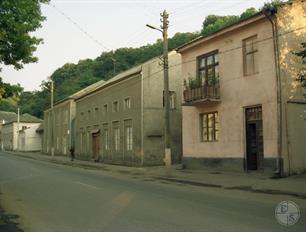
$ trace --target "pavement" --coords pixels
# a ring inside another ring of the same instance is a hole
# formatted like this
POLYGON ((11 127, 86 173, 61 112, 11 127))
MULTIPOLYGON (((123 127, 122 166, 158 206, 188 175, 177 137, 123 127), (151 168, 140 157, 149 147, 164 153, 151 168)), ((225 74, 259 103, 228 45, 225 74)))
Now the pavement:
POLYGON ((131 167, 98 163, 91 161, 77 160, 71 161, 69 156, 56 156, 52 157, 43 153, 19 152, 8 151, 11 154, 27 158, 50 162, 65 165, 80 167, 87 169, 91 169, 105 171, 109 171, 131 176, 140 175, 157 179, 190 185, 225 189, 230 190, 239 190, 243 191, 268 194, 293 196, 306 199, 306 173, 283 178, 273 178, 270 173, 260 172, 253 172, 245 173, 209 170, 199 170, 183 169, 181 165, 173 165, 170 169, 164 166, 144 167, 131 167))

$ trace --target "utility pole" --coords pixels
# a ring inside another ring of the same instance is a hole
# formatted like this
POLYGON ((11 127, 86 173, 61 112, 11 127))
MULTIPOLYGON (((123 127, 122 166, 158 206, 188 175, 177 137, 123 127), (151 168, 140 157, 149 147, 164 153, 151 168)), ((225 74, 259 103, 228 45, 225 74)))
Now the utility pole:
POLYGON ((163 59, 164 81, 164 105, 165 103, 164 110, 164 132, 165 136, 164 137, 165 155, 164 160, 167 167, 171 166, 172 159, 171 158, 170 134, 170 106, 169 85, 169 77, 168 56, 168 27, 169 23, 168 19, 169 15, 164 9, 163 13, 160 14, 162 18, 161 17, 162 26, 161 24, 161 29, 155 27, 148 24, 146 24, 146 26, 152 29, 162 32, 163 38, 163 59))
POLYGON ((19 133, 20 127, 19 129, 20 123, 20 109, 18 106, 17 111, 17 151, 19 151, 19 133))
POLYGON ((162 24, 161 28, 163 32, 163 58, 164 80, 164 95, 165 101, 164 99, 165 105, 164 113, 165 121, 165 162, 167 166, 171 166, 171 156, 170 135, 170 106, 169 85, 169 77, 168 56, 168 27, 169 23, 168 19, 169 15, 164 9, 164 11, 161 15, 162 19, 161 20, 162 24))
POLYGON ((55 116, 53 111, 54 95, 54 84, 52 79, 50 76, 51 84, 50 82, 51 86, 51 155, 53 158, 54 154, 54 127, 53 129, 54 125, 54 116, 55 116))

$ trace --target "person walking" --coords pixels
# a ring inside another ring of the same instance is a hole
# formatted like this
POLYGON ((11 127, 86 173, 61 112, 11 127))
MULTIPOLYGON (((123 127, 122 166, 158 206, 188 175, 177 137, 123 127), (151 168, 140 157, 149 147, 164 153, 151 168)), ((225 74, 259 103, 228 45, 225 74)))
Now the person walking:
POLYGON ((75 153, 74 147, 71 147, 70 149, 71 161, 74 161, 75 156, 74 151, 75 153))

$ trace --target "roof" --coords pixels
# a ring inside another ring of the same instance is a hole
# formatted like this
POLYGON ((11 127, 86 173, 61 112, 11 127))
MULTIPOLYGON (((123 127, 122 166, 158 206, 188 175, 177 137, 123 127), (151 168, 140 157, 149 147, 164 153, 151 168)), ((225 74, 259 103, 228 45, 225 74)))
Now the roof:
MULTIPOLYGON (((135 75, 141 73, 142 69, 142 67, 146 64, 147 64, 156 60, 159 60, 159 56, 157 57, 155 57, 141 64, 127 70, 115 76, 107 81, 103 82, 98 82, 94 84, 95 86, 83 92, 85 93, 81 95, 76 97, 75 100, 78 100, 92 93, 100 90, 111 85, 119 82, 125 79, 135 75)), ((167 54, 169 54, 169 56, 176 54, 177 54, 176 51, 171 51, 167 54)))
MULTIPOLYGON (((104 80, 101 80, 97 82, 91 85, 90 85, 79 91, 61 100, 56 102, 54 105, 55 106, 56 106, 68 100, 74 100, 81 97, 83 95, 88 93, 89 92, 94 91, 94 90, 105 82, 104 80)), ((45 110, 47 111, 51 109, 49 108, 47 109, 45 110)))
POLYGON ((108 80, 103 83, 98 82, 94 84, 95 86, 88 90, 84 89, 84 93, 80 95, 75 98, 77 100, 82 98, 90 94, 103 88, 118 82, 124 79, 139 73, 141 72, 143 63, 142 64, 123 72, 108 80))
POLYGON ((224 34, 239 28, 262 19, 266 17, 263 11, 261 11, 249 17, 238 21, 234 23, 224 27, 218 30, 207 35, 201 36, 189 42, 182 45, 177 48, 176 49, 177 52, 181 53, 188 49, 198 45, 202 43, 213 39, 224 34))
MULTIPOLYGON (((17 114, 13 112, 10 112, 0 111, 0 119, 5 121, 4 122, 3 124, 9 124, 15 122, 17 122, 18 118, 17 114), (3 115, 3 119, 2 117, 3 115), (4 118, 5 117, 7 118, 4 118)), ((19 121, 23 123, 41 123, 43 120, 31 115, 27 113, 20 115, 20 117, 19 121)), ((3 122, 2 120, 1 123, 3 122)))

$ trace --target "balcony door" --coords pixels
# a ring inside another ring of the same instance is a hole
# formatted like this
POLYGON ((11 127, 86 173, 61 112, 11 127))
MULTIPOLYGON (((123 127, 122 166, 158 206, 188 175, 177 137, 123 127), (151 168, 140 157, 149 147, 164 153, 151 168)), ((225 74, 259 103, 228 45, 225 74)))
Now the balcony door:
POLYGON ((263 137, 262 114, 262 110, 261 106, 257 106, 259 107, 254 107, 245 109, 246 127, 246 156, 245 165, 246 170, 255 170, 262 169, 263 165, 263 155, 264 157, 263 148, 263 137))

